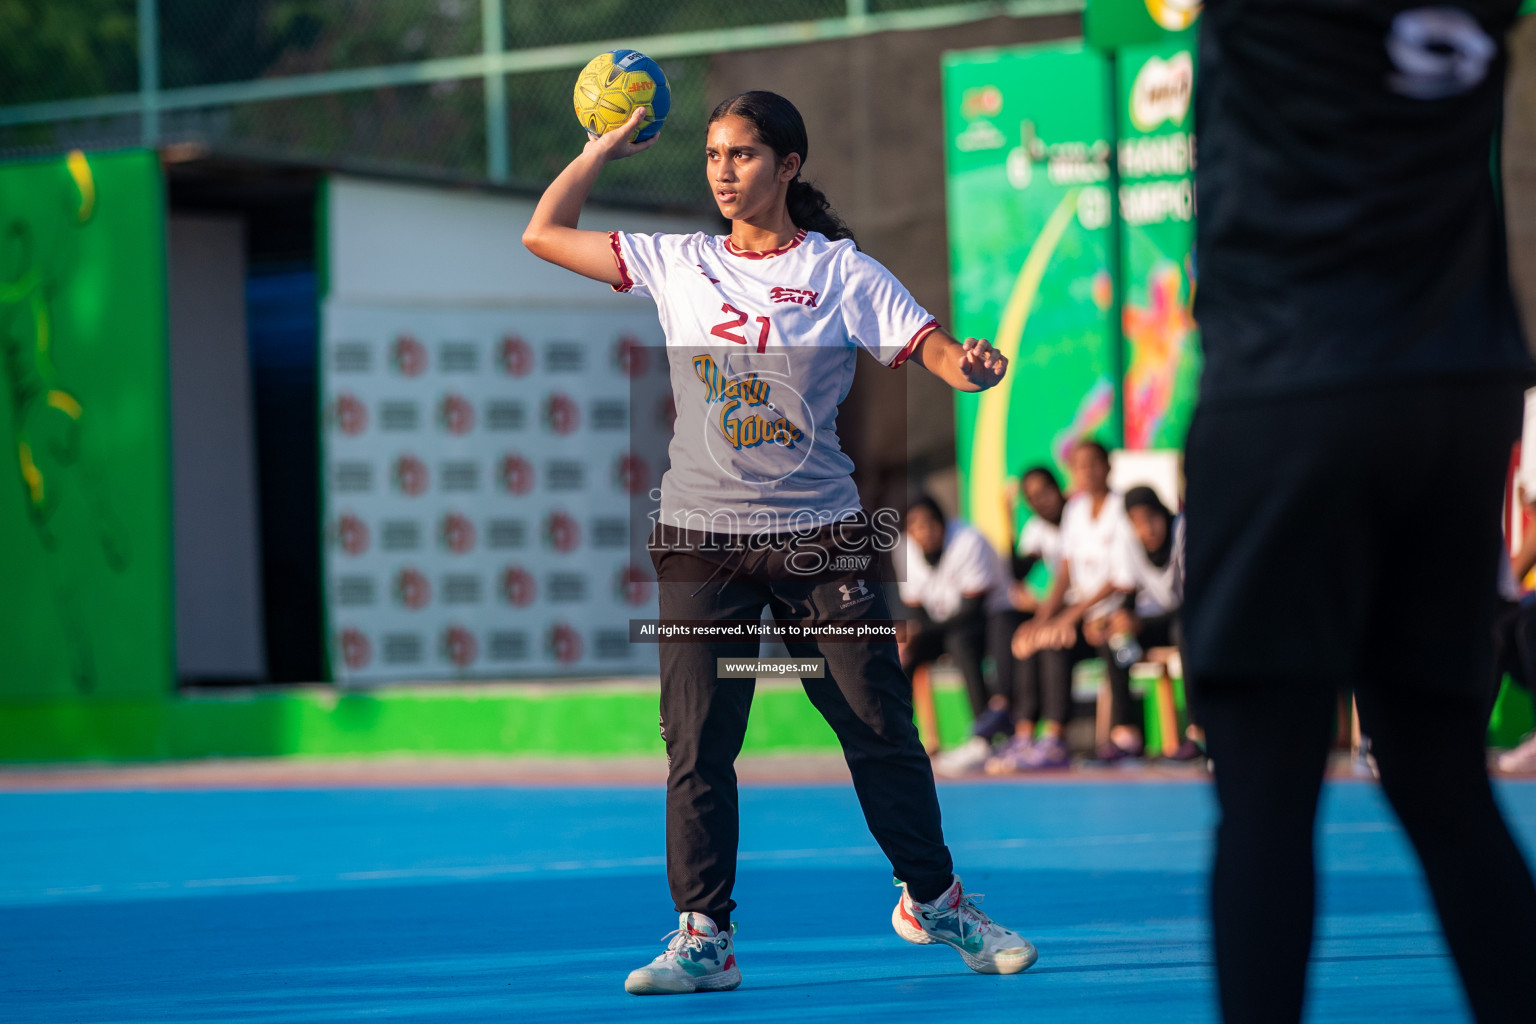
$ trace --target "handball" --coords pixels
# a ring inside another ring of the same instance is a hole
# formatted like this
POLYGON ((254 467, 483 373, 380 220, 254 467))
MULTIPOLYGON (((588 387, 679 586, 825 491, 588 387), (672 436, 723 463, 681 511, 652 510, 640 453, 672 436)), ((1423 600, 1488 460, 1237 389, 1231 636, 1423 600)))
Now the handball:
POLYGON ((641 142, 653 137, 660 131, 670 106, 670 93, 663 71, 654 60, 634 50, 622 49, 597 55, 579 74, 574 91, 574 106, 577 119, 593 139, 623 125, 636 106, 643 105, 647 108, 639 128, 631 135, 630 142, 641 142))

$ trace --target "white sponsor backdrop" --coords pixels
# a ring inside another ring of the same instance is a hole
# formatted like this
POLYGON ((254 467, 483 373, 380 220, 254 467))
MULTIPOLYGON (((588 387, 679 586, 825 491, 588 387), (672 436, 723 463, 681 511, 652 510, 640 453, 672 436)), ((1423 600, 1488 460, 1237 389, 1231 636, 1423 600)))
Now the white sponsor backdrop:
MULTIPOLYGON (((656 648, 628 643, 628 619, 655 617, 655 584, 643 581, 649 567, 632 567, 628 520, 630 489, 655 487, 657 470, 630 453, 630 352, 663 343, 653 306, 570 276, 552 278, 516 243, 531 203, 340 179, 327 189, 331 287, 321 313, 326 607, 333 676, 343 682, 654 673, 656 648)), ((605 226, 635 230, 694 230, 690 223, 613 215, 605 226)))

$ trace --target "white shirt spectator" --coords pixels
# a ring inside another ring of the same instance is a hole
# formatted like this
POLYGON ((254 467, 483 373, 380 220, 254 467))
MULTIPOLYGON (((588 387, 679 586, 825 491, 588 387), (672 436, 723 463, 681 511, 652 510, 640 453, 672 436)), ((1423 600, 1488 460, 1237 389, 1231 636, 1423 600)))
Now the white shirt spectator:
MULTIPOLYGON (((1091 496, 1082 493, 1068 500, 1063 513, 1061 527, 1062 558, 1069 567, 1070 587, 1067 596, 1069 603, 1086 600, 1108 585, 1124 591, 1132 590, 1133 585, 1128 564, 1128 544, 1138 544, 1124 508, 1124 495, 1111 490, 1103 500, 1098 516, 1094 516, 1091 496)), ((1112 595, 1089 609, 1086 619, 1106 617, 1124 604, 1121 595, 1112 595)))
POLYGON ((965 596, 971 594, 986 593, 984 608, 989 613, 1010 607, 1007 586, 1007 574, 997 553, 979 532, 964 522, 952 519, 946 523, 944 545, 938 564, 930 565, 919 546, 909 535, 906 539, 906 579, 898 584, 899 597, 906 605, 920 605, 935 622, 948 619, 958 611, 965 596))
POLYGON ((1164 615, 1181 608, 1183 597, 1184 546, 1185 535, 1183 515, 1174 518, 1171 524, 1172 542, 1167 565, 1160 567, 1154 565, 1140 541, 1131 533, 1131 549, 1127 558, 1130 577, 1136 590, 1135 613, 1142 618, 1164 615))

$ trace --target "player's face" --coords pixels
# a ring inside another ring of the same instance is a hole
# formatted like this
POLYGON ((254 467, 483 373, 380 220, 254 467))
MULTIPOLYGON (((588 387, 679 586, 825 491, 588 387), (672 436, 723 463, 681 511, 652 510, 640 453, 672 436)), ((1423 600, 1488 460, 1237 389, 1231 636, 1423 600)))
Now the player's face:
POLYGON ((1151 507, 1138 505, 1129 510, 1128 514, 1134 530, 1144 549, 1149 552, 1153 552, 1160 548, 1167 538, 1168 524, 1166 517, 1151 507))
POLYGON ((770 147, 759 140, 753 124, 740 116, 727 115, 709 125, 706 146, 706 170, 716 203, 722 215, 731 220, 749 220, 772 215, 783 205, 788 183, 798 169, 798 156, 794 154, 782 161, 770 147))
POLYGON ((1095 448, 1084 445, 1073 449, 1070 460, 1070 469, 1076 491, 1092 494, 1103 494, 1107 489, 1108 474, 1109 468, 1107 463, 1095 448))
POLYGON ((1064 505, 1064 497, 1056 484, 1040 475, 1032 475, 1025 478, 1022 484, 1023 496, 1032 513, 1039 516, 1052 523, 1059 523, 1064 505))
POLYGON ((924 507, 909 511, 906 526, 908 534, 929 559, 936 556, 943 548, 945 530, 942 522, 924 507))

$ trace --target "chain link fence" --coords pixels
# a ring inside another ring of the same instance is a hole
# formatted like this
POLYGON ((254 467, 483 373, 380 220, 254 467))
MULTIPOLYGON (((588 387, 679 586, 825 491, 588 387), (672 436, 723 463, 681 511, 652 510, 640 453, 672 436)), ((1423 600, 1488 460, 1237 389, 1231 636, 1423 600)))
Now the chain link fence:
POLYGON ((673 55, 659 58, 674 94, 667 129, 645 159, 614 164, 604 175, 595 198, 657 206, 699 206, 705 201, 699 143, 710 103, 706 85, 712 52, 709 33, 732 33, 730 45, 740 49, 786 41, 784 32, 754 45, 752 31, 808 22, 851 25, 941 8, 979 17, 1021 5, 960 0, 762 0, 748 4, 710 0, 87 0, 0 0, 0 158, 127 145, 192 143, 222 154, 461 180, 494 180, 533 190, 550 181, 586 140, 570 109, 576 69, 613 39, 664 40, 673 55), (532 67, 502 75, 504 90, 491 88, 496 60, 530 54, 532 67), (153 60, 154 89, 145 94, 141 56, 153 60), (155 10, 155 33, 140 33, 140 13, 155 10), (146 100, 160 106, 151 113, 138 109, 146 100), (285 88, 303 95, 263 96, 285 88), (370 85, 370 74, 391 81, 370 85))

